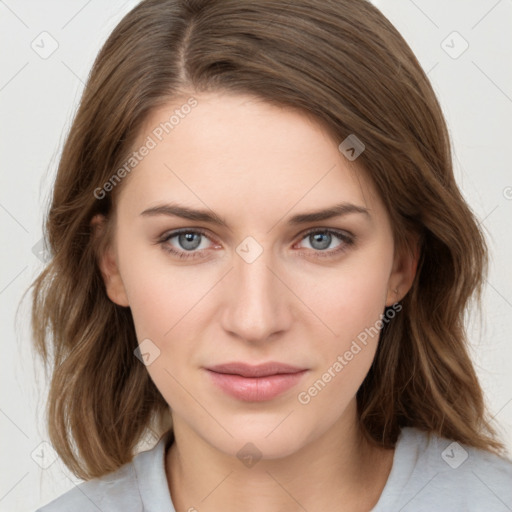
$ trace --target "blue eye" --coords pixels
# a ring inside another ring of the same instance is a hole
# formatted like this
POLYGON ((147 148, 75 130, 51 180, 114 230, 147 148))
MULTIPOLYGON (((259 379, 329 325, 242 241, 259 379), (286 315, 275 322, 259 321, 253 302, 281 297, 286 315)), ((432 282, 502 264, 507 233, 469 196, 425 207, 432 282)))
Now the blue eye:
MULTIPOLYGON (((181 259, 203 258, 208 257, 207 251, 208 245, 201 247, 204 240, 212 241, 206 231, 198 229, 184 228, 163 235, 157 242, 161 244, 165 251, 181 259), (175 238, 177 246, 169 243, 175 238)), ((299 251, 299 255, 304 255, 308 257, 333 257, 345 251, 354 244, 355 237, 343 231, 325 228, 325 229, 314 228, 301 236, 300 241, 308 240, 311 247, 308 251, 299 251), (341 241, 333 248, 327 250, 335 238, 341 241)))
MULTIPOLYGON (((355 238, 354 236, 342 231, 331 229, 322 229, 314 228, 303 235, 302 241, 307 239, 313 251, 312 257, 333 257, 343 252, 355 243, 355 238), (341 241, 331 250, 326 250, 331 244, 333 242, 333 238, 341 241)), ((306 253, 300 252, 301 255, 306 253)))
POLYGON ((181 229, 167 234, 158 241, 166 251, 182 259, 202 257, 206 257, 207 255, 201 252, 204 248, 197 250, 200 246, 202 241, 201 238, 209 239, 205 231, 194 229, 181 229), (168 242, 176 237, 178 243, 184 250, 177 249, 168 243, 168 242))

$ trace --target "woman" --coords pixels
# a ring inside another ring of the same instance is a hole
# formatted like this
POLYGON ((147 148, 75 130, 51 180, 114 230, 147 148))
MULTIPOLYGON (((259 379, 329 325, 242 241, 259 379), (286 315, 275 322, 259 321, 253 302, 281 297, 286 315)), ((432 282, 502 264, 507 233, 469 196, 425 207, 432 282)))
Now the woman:
POLYGON ((428 80, 406 42, 379 11, 365 0, 278 2, 154 0, 142 2, 120 22, 97 57, 63 152, 46 227, 53 260, 34 283, 33 327, 37 348, 53 369, 48 409, 50 441, 69 468, 86 482, 40 510, 47 512, 66 510, 374 510, 476 510, 512 507, 512 467, 491 425, 467 347, 463 316, 471 297, 479 297, 487 256, 484 238, 453 177, 449 140, 443 116, 428 80), (161 439, 152 450, 136 453, 149 431, 161 439))

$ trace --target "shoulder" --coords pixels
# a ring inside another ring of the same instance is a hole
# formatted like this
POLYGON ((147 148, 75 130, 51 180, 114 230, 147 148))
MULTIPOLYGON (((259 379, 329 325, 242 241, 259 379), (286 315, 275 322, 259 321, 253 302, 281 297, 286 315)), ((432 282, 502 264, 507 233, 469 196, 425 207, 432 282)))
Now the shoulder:
POLYGON ((83 512, 97 512, 98 510, 132 512, 143 510, 140 496, 138 489, 133 463, 126 464, 116 471, 107 475, 80 484, 35 512, 70 512, 76 510, 83 512))
MULTIPOLYGON (((146 505, 154 503, 170 505, 170 497, 165 475, 165 449, 169 440, 169 436, 163 436, 152 449, 138 453, 131 462, 124 465, 117 470, 104 476, 81 483, 48 504, 37 510, 36 512, 69 512, 73 511, 88 512, 108 511, 113 512, 143 512, 146 505)), ((172 506, 168 506, 170 511, 172 506)))
POLYGON ((478 449, 407 426, 402 432, 396 448, 395 459, 389 481, 388 497, 392 494, 402 512, 442 510, 473 512, 482 510, 507 511, 512 510, 512 461, 487 451, 478 449))

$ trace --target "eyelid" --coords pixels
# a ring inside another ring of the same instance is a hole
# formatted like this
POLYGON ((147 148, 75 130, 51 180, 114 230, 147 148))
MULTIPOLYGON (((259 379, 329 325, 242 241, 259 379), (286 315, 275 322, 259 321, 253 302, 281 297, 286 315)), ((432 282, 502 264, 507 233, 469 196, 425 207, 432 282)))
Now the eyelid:
MULTIPOLYGON (((313 233, 324 233, 333 234, 341 240, 341 244, 337 248, 323 251, 311 249, 298 249, 300 255, 308 253, 314 258, 317 257, 323 258, 333 257, 344 252, 347 248, 355 243, 356 236, 349 232, 341 229, 316 226, 308 229, 297 235, 298 239, 296 243, 300 243, 309 235, 313 233)), ((179 228, 165 232, 157 239, 156 244, 165 245, 171 239, 183 233, 192 233, 199 234, 205 237, 214 244, 219 244, 207 229, 193 227, 179 228)), ((190 251, 184 251, 167 246, 162 248, 168 252, 184 259, 205 258, 204 252, 209 250, 205 249, 190 251)))
MULTIPOLYGON (((336 228, 320 227, 313 227, 300 234, 299 243, 313 233, 324 233, 331 234, 338 238, 341 242, 339 246, 333 249, 325 250, 324 251, 311 249, 306 249, 308 253, 313 253, 314 257, 328 257, 340 254, 349 248, 347 247, 354 245, 357 237, 348 231, 336 228)), ((304 254, 301 251, 300 254, 304 254)))
POLYGON ((323 232, 332 233, 337 235, 337 236, 349 238, 355 238, 355 236, 351 233, 349 231, 337 228, 324 227, 320 226, 321 227, 316 227, 310 228, 298 235, 301 240, 307 236, 312 233, 323 232))
MULTIPOLYGON (((158 237, 156 243, 162 243, 166 242, 175 237, 183 233, 190 233, 199 234, 203 236, 213 243, 213 244, 220 245, 216 240, 210 233, 209 231, 203 228, 179 228, 167 231, 158 237)), ((191 252, 201 252, 199 251, 188 251, 191 252)))

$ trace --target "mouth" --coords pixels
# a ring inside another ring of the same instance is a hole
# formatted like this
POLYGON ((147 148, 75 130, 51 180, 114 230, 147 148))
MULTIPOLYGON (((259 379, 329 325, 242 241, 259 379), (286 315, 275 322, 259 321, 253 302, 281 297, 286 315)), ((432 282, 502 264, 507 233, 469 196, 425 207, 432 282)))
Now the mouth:
POLYGON ((239 362, 234 362, 205 368, 213 383, 223 391, 234 398, 244 401, 258 402, 271 400, 296 385, 308 370, 286 364, 275 362, 266 363, 258 365, 251 365, 239 362))

